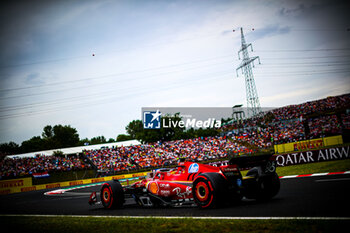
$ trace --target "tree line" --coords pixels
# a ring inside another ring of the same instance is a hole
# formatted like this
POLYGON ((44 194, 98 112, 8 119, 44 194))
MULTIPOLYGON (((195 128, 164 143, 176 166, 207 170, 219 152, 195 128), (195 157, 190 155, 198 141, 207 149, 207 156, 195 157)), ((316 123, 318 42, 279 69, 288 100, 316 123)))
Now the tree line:
POLYGON ((54 126, 48 125, 43 128, 41 136, 34 136, 31 138, 22 142, 21 145, 11 141, 12 142, 4 143, 0 144, 0 153, 5 155, 10 154, 10 155, 15 154, 26 153, 47 150, 79 146, 88 145, 92 145, 104 143, 108 143, 129 140, 133 139, 130 136, 122 134, 118 135, 117 139, 111 138, 107 140, 104 136, 99 136, 88 139, 89 138, 80 139, 77 129, 72 127, 69 125, 56 125, 54 126))
POLYGON ((177 113, 173 116, 166 115, 161 118, 165 118, 165 122, 171 121, 176 123, 177 127, 172 127, 166 128, 162 126, 162 120, 160 129, 144 129, 142 120, 133 120, 126 126, 126 130, 128 134, 133 138, 145 143, 157 142, 162 141, 170 141, 175 140, 195 138, 200 137, 215 136, 219 134, 218 130, 214 128, 200 128, 196 129, 192 128, 188 129, 179 126, 178 122, 182 120, 179 113, 177 113))
MULTIPOLYGON (((176 127, 156 129, 144 129, 143 124, 141 120, 133 120, 125 127, 127 134, 120 134, 115 138, 117 139, 111 138, 107 140, 104 136, 99 136, 88 139, 89 138, 80 139, 77 130, 69 125, 56 125, 54 126, 48 125, 44 127, 41 136, 36 136, 24 141, 20 145, 14 142, 4 143, 0 144, 0 154, 8 155, 33 152, 47 150, 71 147, 87 145, 91 145, 124 141, 135 139, 143 143, 150 143, 155 142, 194 138, 199 137, 214 136, 219 134, 218 130, 209 128, 205 129, 201 128, 197 129, 190 128, 189 130, 178 126, 176 127)), ((178 113, 173 116, 163 116, 169 120, 175 122, 182 120, 178 113)))

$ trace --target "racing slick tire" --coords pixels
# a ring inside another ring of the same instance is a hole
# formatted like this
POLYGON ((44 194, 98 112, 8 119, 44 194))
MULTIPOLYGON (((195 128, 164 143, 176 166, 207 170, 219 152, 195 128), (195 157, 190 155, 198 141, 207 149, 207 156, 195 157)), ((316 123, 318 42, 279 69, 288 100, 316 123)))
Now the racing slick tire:
POLYGON ((277 195, 280 189, 280 181, 278 176, 276 172, 274 172, 270 174, 266 174, 260 175, 259 169, 258 167, 254 167, 249 171, 248 172, 246 176, 253 178, 246 181, 248 181, 245 186, 246 191, 245 192, 244 196, 249 199, 255 199, 261 201, 265 201, 270 199, 277 195))
POLYGON ((102 185, 101 190, 101 195, 100 193, 101 201, 102 204, 105 208, 110 209, 120 208, 123 206, 124 202, 124 192, 122 187, 119 181, 117 180, 113 180, 107 182, 102 185))
POLYGON ((225 194, 226 194, 227 185, 226 181, 223 176, 217 173, 205 173, 197 176, 193 183, 192 191, 194 200, 198 207, 203 208, 213 208, 223 203, 225 194))

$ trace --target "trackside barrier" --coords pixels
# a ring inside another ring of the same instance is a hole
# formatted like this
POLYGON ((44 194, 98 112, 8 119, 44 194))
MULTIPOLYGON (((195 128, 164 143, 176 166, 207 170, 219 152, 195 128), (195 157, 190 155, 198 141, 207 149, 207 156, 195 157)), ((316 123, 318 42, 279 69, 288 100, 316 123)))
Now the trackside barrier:
POLYGON ((63 182, 53 183, 38 185, 32 185, 32 177, 30 177, 19 179, 8 180, 0 181, 0 195, 23 192, 39 190, 57 188, 64 187, 81 185, 109 181, 113 179, 124 180, 134 179, 139 177, 146 176, 148 172, 144 172, 140 173, 128 174, 120 175, 103 177, 87 179, 70 181, 63 182))
POLYGON ((343 144, 343 140, 341 135, 336 135, 338 136, 335 136, 320 138, 295 142, 282 144, 274 146, 275 153, 278 154, 290 152, 294 152, 304 150, 311 149, 315 149, 330 146, 343 144))
MULTIPOLYGON (((298 151, 293 153, 289 153, 277 154, 273 155, 273 159, 277 162, 277 166, 280 167, 310 163, 329 161, 335 160, 339 160, 350 159, 350 146, 339 146, 337 147, 327 148, 315 150, 303 151, 298 151)), ((216 166, 218 167, 227 165, 229 161, 225 160, 226 161, 222 161, 209 163, 209 165, 216 166)))
POLYGON ((299 151, 292 153, 286 153, 275 155, 274 156, 274 157, 277 162, 277 166, 282 166, 280 167, 301 164, 310 163, 328 161, 335 160, 350 159, 350 158, 349 152, 350 146, 341 146, 339 147, 335 147, 316 150, 305 151, 301 152, 299 151))
POLYGON ((30 177, 26 177, 28 178, 24 178, 8 180, 0 181, 0 195, 1 195, 18 192, 27 191, 28 187, 32 187, 32 178, 30 177))

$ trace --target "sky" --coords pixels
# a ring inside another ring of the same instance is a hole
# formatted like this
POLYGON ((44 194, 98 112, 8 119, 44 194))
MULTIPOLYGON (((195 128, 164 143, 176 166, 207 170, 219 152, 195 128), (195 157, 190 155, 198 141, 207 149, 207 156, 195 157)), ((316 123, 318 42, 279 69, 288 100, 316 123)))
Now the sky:
POLYGON ((242 26, 247 43, 252 43, 253 51, 249 50, 250 56, 260 56, 261 64, 255 63, 254 76, 261 107, 279 107, 342 94, 350 93, 350 27, 348 17, 349 5, 344 1, 326 0, 322 1, 272 0, 263 1, 195 0, 190 1, 172 0, 84 1, 4 0, 0 5, 0 143, 12 141, 18 143, 40 135, 46 125, 70 125, 77 129, 81 139, 103 135, 108 139, 124 133, 125 127, 130 121, 141 118, 141 107, 230 107, 237 104, 246 105, 245 80, 241 72, 236 73, 236 68, 241 64, 237 54, 241 44, 240 30, 242 26))

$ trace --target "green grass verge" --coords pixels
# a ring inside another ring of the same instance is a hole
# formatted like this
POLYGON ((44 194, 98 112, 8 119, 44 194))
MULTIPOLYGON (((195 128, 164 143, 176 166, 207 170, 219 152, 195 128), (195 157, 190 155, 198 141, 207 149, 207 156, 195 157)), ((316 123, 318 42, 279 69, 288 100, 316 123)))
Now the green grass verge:
MULTIPOLYGON (((340 160, 330 161, 311 163, 281 167, 277 167, 276 172, 277 172, 279 176, 295 175, 308 174, 318 173, 329 172, 335 172, 350 171, 350 159, 343 159, 345 160, 340 160)), ((242 171, 242 175, 244 176, 248 171, 242 171)))
POLYGON ((142 233, 149 232, 165 232, 169 233, 176 232, 199 232, 203 233, 212 232, 295 232, 301 233, 306 232, 342 232, 349 227, 349 221, 345 220, 261 220, 225 220, 193 219, 190 218, 180 219, 144 218, 117 218, 95 217, 14 217, 2 216, 0 222, 3 229, 11 229, 11 232, 48 232, 52 233, 67 232, 99 232, 103 233, 114 232, 138 232, 142 233))
POLYGON ((298 165, 283 167, 278 167, 277 170, 278 175, 283 176, 290 175, 311 174, 316 173, 331 172, 335 172, 350 171, 350 159, 346 159, 344 160, 329 161, 323 162, 311 163, 298 165))

